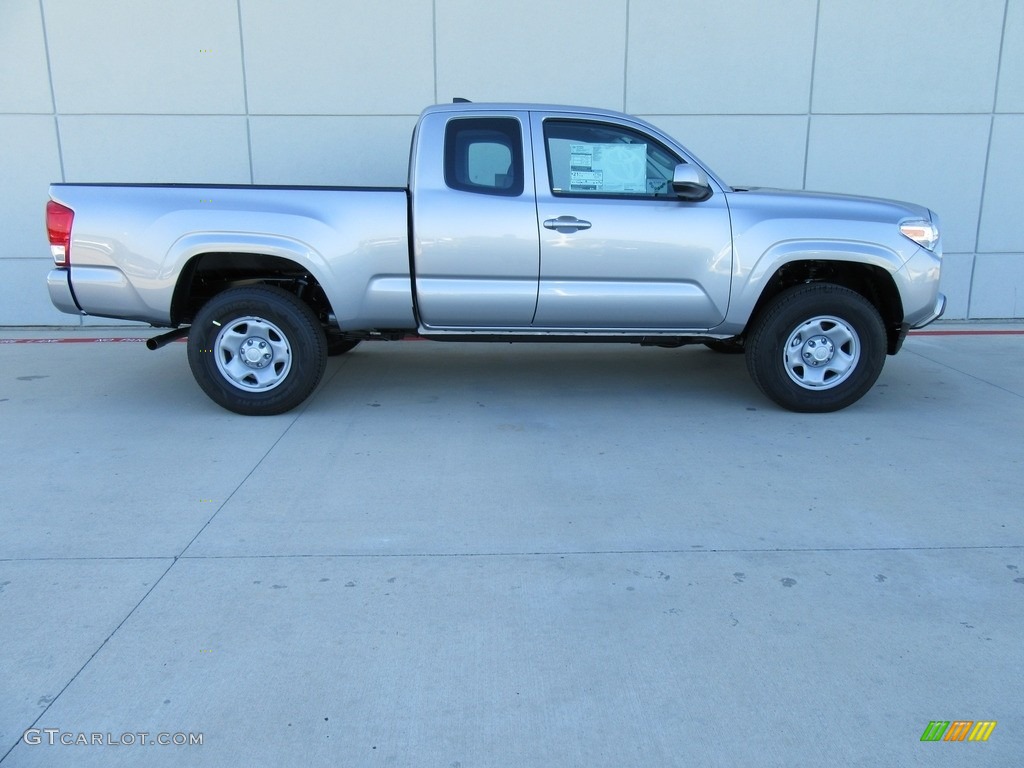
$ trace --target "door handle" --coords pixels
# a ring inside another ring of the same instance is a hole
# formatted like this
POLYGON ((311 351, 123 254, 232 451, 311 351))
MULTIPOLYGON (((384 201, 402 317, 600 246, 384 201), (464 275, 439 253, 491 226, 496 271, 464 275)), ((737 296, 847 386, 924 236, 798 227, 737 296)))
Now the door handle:
POLYGON ((575 231, 589 229, 593 225, 588 221, 579 219, 573 216, 567 216, 563 215, 556 218, 548 219, 543 222, 543 226, 548 229, 557 231, 561 233, 571 233, 575 231))

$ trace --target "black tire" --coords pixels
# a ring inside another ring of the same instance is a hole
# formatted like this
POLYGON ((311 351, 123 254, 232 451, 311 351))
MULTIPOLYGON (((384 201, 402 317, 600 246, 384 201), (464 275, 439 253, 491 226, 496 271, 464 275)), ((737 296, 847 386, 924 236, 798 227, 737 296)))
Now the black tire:
POLYGON ((710 339, 703 342, 704 346, 717 353, 731 355, 742 354, 746 351, 743 342, 738 340, 732 339, 720 340, 714 339, 710 339))
POLYGON ((328 336, 326 342, 327 357, 332 357, 341 355, 347 353, 359 344, 361 340, 357 339, 353 340, 337 336, 328 336))
POLYGON ((283 413, 299 405, 314 391, 326 368, 326 342, 323 330, 311 308, 286 290, 270 286, 249 286, 230 289, 215 296, 199 311, 190 329, 188 340, 188 357, 191 370, 198 384, 209 397, 224 408, 244 415, 270 415, 283 413))
POLYGON ((755 321, 747 337, 746 363, 753 381, 766 396, 783 407, 796 412, 832 412, 847 407, 861 398, 875 383, 883 367, 887 350, 885 327, 877 310, 864 296, 844 287, 826 283, 812 283, 788 289, 772 299, 755 321))

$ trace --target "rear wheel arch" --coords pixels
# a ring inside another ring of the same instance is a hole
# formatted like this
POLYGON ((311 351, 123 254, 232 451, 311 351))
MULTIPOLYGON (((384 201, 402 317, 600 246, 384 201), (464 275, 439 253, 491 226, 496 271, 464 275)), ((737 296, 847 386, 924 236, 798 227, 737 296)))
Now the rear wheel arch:
POLYGON ((190 324, 206 303, 220 293, 233 287, 261 284, 280 287, 295 295, 311 308, 325 328, 329 327, 333 309, 320 281, 302 264, 280 256, 262 253, 215 251, 194 255, 183 265, 173 292, 170 312, 172 325, 190 324))

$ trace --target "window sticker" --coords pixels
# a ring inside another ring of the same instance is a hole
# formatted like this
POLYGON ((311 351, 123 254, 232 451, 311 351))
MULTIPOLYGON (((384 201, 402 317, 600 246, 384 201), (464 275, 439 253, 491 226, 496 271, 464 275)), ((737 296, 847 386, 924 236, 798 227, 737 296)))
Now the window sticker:
POLYGON ((570 191, 586 192, 647 193, 646 163, 647 159, 647 144, 581 144, 573 143, 570 148, 570 191))

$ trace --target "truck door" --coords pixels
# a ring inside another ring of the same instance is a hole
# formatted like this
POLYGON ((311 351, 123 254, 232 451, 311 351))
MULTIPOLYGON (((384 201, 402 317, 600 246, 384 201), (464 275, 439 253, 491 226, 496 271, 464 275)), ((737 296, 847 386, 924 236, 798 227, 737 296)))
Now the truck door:
POLYGON ((433 329, 529 328, 536 309, 539 274, 539 245, 533 165, 525 160, 524 139, 529 129, 528 112, 493 114, 471 112, 455 116, 436 114, 421 125, 413 171, 412 218, 416 296, 421 325, 433 329), (443 157, 424 157, 425 149, 443 147, 443 157))
POLYGON ((671 186, 675 166, 687 159, 643 130, 593 118, 580 119, 554 114, 532 113, 532 124, 541 255, 540 284, 534 328, 631 330, 691 330, 712 328, 723 320, 728 306, 732 263, 731 229, 725 195, 718 190, 703 202, 687 202, 675 196, 671 186))

